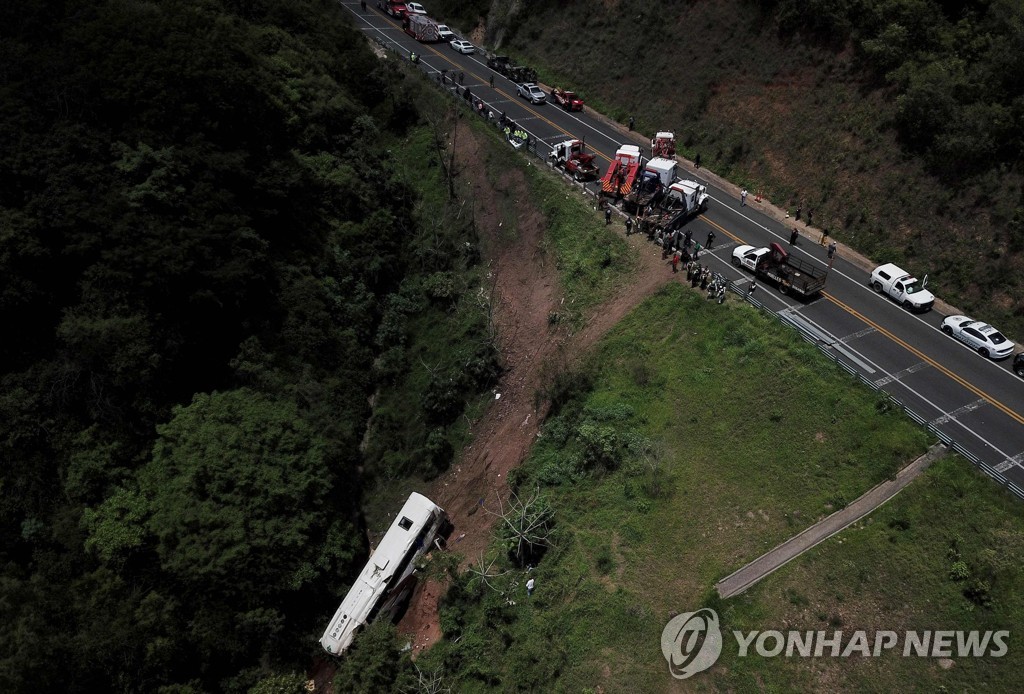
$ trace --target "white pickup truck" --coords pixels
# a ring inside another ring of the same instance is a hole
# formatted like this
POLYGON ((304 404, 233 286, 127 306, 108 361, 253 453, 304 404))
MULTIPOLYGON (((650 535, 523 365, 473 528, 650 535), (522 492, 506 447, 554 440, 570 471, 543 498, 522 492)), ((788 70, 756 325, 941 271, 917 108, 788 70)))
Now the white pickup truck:
POLYGON ((891 263, 875 268, 870 277, 869 284, 876 292, 888 296, 907 309, 923 312, 928 310, 934 305, 935 296, 924 288, 924 284, 905 271, 891 263))

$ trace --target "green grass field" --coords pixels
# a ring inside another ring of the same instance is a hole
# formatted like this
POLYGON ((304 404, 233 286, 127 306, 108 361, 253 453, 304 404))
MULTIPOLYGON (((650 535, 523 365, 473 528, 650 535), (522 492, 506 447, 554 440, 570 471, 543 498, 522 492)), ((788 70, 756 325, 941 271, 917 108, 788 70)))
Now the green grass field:
MULTIPOLYGON (((552 548, 533 571, 538 591, 527 600, 524 571, 504 562, 505 574, 490 579, 495 591, 469 573, 453 586, 441 616, 446 639, 423 660, 424 666, 442 666, 462 691, 506 690, 537 691, 669 691, 675 687, 659 648, 661 630, 672 614, 710 605, 718 608, 725 629, 1010 629, 1022 623, 1018 571, 1024 539, 1019 506, 960 459, 947 458, 877 513, 784 567, 740 597, 719 602, 713 583, 886 478, 926 449, 928 436, 782 326, 733 300, 722 307, 681 286, 671 285, 638 308, 604 340, 580 381, 592 385, 583 396, 572 398, 546 421, 539 444, 514 480, 523 495, 539 488, 557 511, 552 548), (987 608, 963 595, 980 580, 987 584, 987 608), (956 561, 964 562, 968 576, 950 579, 956 561)), ((1012 648, 1004 659, 957 660, 948 671, 931 659, 739 659, 730 636, 719 664, 689 682, 698 689, 753 691, 940 689, 1013 689, 1021 660, 1012 648)))

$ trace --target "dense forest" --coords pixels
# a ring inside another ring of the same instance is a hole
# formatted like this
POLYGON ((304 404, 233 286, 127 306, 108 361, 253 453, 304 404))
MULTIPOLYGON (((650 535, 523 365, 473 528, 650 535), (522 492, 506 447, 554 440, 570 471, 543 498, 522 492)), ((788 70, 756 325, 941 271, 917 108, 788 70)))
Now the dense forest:
MULTIPOLYGON (((0 6, 0 434, 0 690, 185 692, 293 689, 320 650, 315 640, 368 551, 363 524, 366 486, 404 476, 432 476, 445 469, 466 435, 459 421, 468 401, 498 375, 499 365, 472 278, 479 260, 473 221, 459 215, 438 167, 448 114, 399 64, 376 57, 336 3, 325 0, 169 0, 158 4, 129 0, 31 0, 0 6)), ((582 52, 548 41, 540 4, 436 1, 467 29, 489 11, 489 38, 536 59, 549 77, 577 77, 590 103, 654 126, 672 113, 685 128, 685 148, 738 180, 754 175, 794 199, 803 194, 837 224, 837 235, 864 249, 940 262, 934 273, 974 306, 1003 291, 992 310, 1024 326, 1018 291, 1024 224, 1020 163, 1024 148, 1024 27, 1021 6, 1012 0, 738 1, 746 17, 739 30, 784 48, 790 62, 773 62, 758 42, 742 43, 775 81, 813 63, 829 78, 860 91, 866 109, 877 109, 880 125, 854 113, 842 137, 898 146, 899 166, 920 166, 920 180, 895 167, 888 178, 937 182, 920 201, 904 194, 888 210, 860 201, 873 191, 830 172, 846 166, 870 178, 875 154, 846 154, 800 191, 777 169, 763 167, 780 148, 741 132, 715 126, 736 54, 727 52, 676 100, 617 101, 607 83, 636 100, 649 91, 631 64, 644 65, 643 37, 666 33, 664 5, 638 6, 628 23, 589 2, 558 4, 582 52), (904 224, 923 204, 945 224, 934 238, 904 224), (980 284, 977 271, 985 261, 995 267, 980 284)), ((380 691, 410 673, 388 628, 377 624, 340 668, 353 690, 380 691)), ((677 3, 684 19, 718 4, 677 3)), ((810 130, 788 154, 812 157, 810 130)))
POLYGON ((1024 169, 1024 4, 1016 0, 669 0, 660 3, 518 2, 435 0, 430 8, 481 41, 538 68, 545 83, 572 85, 593 107, 625 123, 631 115, 642 133, 669 128, 681 136, 683 154, 692 160, 699 152, 708 168, 788 209, 814 210, 815 225, 880 262, 896 260, 921 275, 929 273, 936 294, 964 310, 982 315, 1024 341, 1024 169))
MULTIPOLYGON (((410 315, 457 296, 459 275, 476 262, 470 222, 441 242, 433 229, 426 260, 416 190, 401 172, 399 141, 423 123, 421 90, 392 62, 375 57, 336 4, 325 0, 172 0, 156 4, 134 0, 34 1, 0 7, 0 319, 4 327, 0 347, 0 691, 245 691, 260 682, 294 681, 309 666, 326 619, 366 557, 360 477, 371 393, 403 377, 401 349, 410 315)), ((473 342, 479 367, 433 400, 432 429, 407 437, 405 474, 434 473, 450 460, 445 427, 459 415, 463 397, 497 374, 493 348, 473 342)))

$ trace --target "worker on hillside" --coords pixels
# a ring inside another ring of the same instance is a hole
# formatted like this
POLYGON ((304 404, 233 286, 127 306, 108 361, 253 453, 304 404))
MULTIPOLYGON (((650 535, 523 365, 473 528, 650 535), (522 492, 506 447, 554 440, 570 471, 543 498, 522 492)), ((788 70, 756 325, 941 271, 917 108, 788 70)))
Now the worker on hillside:
POLYGON ((605 211, 605 217, 606 225, 609 225, 611 221, 611 207, 606 202, 605 211))
POLYGON ((672 257, 672 270, 674 274, 678 272, 678 267, 681 257, 680 253, 677 250, 672 257))
POLYGON ((627 217, 625 222, 626 234, 627 236, 631 235, 632 231, 633 222, 631 217, 627 217))

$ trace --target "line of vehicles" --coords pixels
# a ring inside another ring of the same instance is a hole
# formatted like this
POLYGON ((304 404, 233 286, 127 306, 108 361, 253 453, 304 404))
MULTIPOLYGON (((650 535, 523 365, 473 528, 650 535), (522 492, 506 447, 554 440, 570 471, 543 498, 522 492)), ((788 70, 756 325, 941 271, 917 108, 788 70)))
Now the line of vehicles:
POLYGON ((474 54, 475 46, 470 42, 460 38, 446 25, 431 18, 422 4, 414 2, 405 2, 398 0, 377 0, 376 5, 383 13, 391 17, 401 20, 403 32, 420 42, 425 43, 447 42, 455 51, 465 54, 474 54))
MULTIPOLYGON (((793 293, 807 299, 824 289, 827 271, 790 255, 777 243, 772 243, 770 248, 758 248, 748 245, 740 245, 731 253, 734 266, 746 268, 758 277, 773 283, 784 293, 793 293)), ((909 311, 922 313, 932 309, 936 297, 925 288, 928 279, 921 281, 892 262, 875 267, 868 280, 868 285, 876 292, 890 299, 909 311)), ((993 326, 965 315, 951 315, 944 318, 940 326, 941 332, 963 343, 983 357, 995 360, 1005 359, 1014 353, 1016 345, 993 326)), ((1015 355, 1012 368, 1017 375, 1024 378, 1024 352, 1015 355)))
MULTIPOLYGON (((411 494, 330 621, 319 643, 331 655, 343 654, 366 625, 379 618, 392 619, 408 601, 416 585, 419 564, 432 547, 440 550, 453 528, 443 508, 421 494, 411 494)), ((627 209, 663 224, 669 229, 707 207, 707 188, 697 182, 678 179, 674 133, 661 131, 651 141, 652 158, 647 160, 636 145, 621 145, 602 180, 601 194, 621 200, 627 209)), ((777 286, 784 293, 809 299, 823 290, 828 271, 787 252, 778 242, 765 247, 740 245, 732 251, 731 263, 777 286)), ((891 262, 875 267, 868 279, 868 287, 912 312, 926 312, 932 308, 936 299, 923 282, 891 262)), ((988 359, 1003 359, 1013 354, 1016 345, 990 325, 960 314, 944 318, 940 330, 988 359)), ((549 156, 553 165, 563 168, 578 181, 595 180, 600 172, 583 140, 569 139, 554 145, 549 156)), ((392 16, 406 17, 405 32, 426 37, 435 35, 428 23, 416 18, 426 16, 420 4, 380 1, 376 4, 392 16)), ((583 103, 572 92, 555 88, 551 97, 566 110, 582 110, 583 103)), ((724 299, 725 278, 717 272, 707 298, 724 299)), ((538 104, 545 101, 535 91, 520 84, 520 95, 538 104)), ((1024 379, 1024 353, 1017 353, 1011 369, 1024 379)), ((506 71, 517 67, 501 56, 495 65, 504 65, 506 71)), ((473 53, 472 43, 461 49, 451 42, 456 51, 473 53)), ((520 66, 518 76, 529 75, 520 66)))
MULTIPOLYGON (((637 145, 621 145, 601 180, 601 194, 621 201, 627 212, 644 215, 644 222, 652 227, 669 232, 676 230, 690 217, 707 209, 709 197, 705 186, 695 181, 680 179, 677 174, 675 133, 659 130, 651 140, 651 159, 646 159, 637 145)), ((809 299, 823 291, 828 272, 814 263, 795 257, 776 242, 767 247, 740 246, 733 250, 732 263, 748 270, 757 277, 774 285, 783 293, 809 299)), ((891 262, 877 267, 867 281, 871 288, 912 312, 926 312, 934 305, 935 296, 925 288, 927 277, 923 283, 891 262)), ((1003 359, 1013 353, 1015 345, 992 326, 962 315, 947 316, 940 329, 988 358, 1003 359)), ((562 168, 578 182, 595 180, 600 172, 582 140, 570 139, 553 145, 548 158, 553 165, 562 168)), ((511 79, 536 79, 536 72, 524 66, 517 66, 506 56, 493 56, 487 61, 488 67, 511 79)), ((567 111, 583 111, 583 102, 571 91, 556 87, 551 90, 552 99, 567 111)), ((527 81, 517 85, 517 95, 535 104, 545 103, 547 95, 535 82, 527 81)), ((1013 370, 1024 379, 1024 356, 1023 352, 1014 359, 1013 370)))

